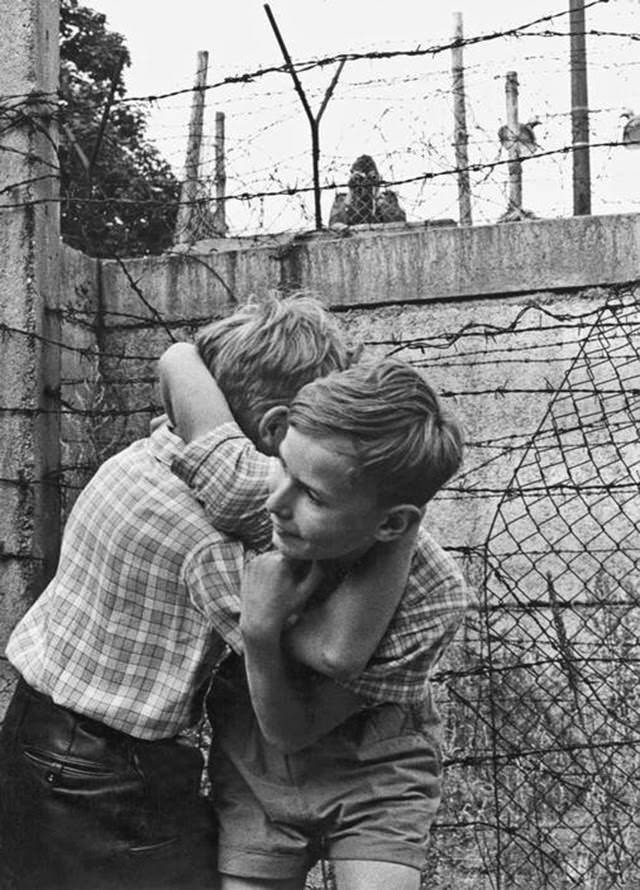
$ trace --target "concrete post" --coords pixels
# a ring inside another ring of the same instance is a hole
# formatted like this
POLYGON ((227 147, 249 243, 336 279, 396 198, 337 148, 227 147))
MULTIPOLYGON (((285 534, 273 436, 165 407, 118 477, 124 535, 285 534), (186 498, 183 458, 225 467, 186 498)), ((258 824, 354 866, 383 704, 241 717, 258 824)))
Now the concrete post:
MULTIPOLYGON (((3 20, 0 32, 0 95, 2 123, 0 142, 0 457, 0 659, 10 631, 55 571, 60 539, 59 477, 59 389, 60 363, 58 306, 60 239, 55 117, 59 71, 59 0, 14 0, 3 5, 3 20)), ((9 674, 5 660, 0 661, 0 715, 5 680, 9 674)))

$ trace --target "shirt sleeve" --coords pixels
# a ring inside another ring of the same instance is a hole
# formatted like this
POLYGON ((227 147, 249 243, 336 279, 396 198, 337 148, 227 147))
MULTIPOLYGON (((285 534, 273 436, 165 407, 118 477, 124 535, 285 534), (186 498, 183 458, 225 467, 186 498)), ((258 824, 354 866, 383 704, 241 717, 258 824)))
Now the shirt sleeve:
POLYGON ((268 494, 268 479, 275 459, 260 453, 234 422, 228 422, 189 443, 172 461, 172 471, 188 485, 203 505, 208 518, 216 529, 240 539, 248 546, 258 550, 266 548, 271 542, 272 530, 270 517, 265 505, 268 494))
POLYGON ((437 663, 461 624, 469 604, 469 592, 452 558, 447 554, 427 535, 421 535, 413 561, 410 575, 404 595, 386 632, 371 660, 362 674, 344 685, 370 702, 392 701, 407 705, 420 703, 424 698, 428 681, 437 663))
POLYGON ((192 604, 205 618, 211 626, 236 653, 242 653, 242 641, 239 626, 241 606, 240 590, 245 558, 249 556, 239 541, 228 539, 222 539, 213 545, 209 542, 198 545, 188 556, 184 563, 183 576, 192 604))

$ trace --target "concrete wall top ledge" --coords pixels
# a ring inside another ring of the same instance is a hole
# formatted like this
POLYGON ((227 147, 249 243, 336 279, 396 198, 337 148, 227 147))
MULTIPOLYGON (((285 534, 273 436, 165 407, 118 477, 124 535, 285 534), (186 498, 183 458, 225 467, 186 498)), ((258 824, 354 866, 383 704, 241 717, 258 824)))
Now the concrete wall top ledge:
POLYGON ((191 257, 208 258, 226 277, 233 269, 233 288, 241 295, 279 284, 290 290, 303 289, 318 294, 332 307, 417 302, 581 288, 629 282, 640 278, 640 213, 531 220, 459 228, 451 220, 323 230, 319 232, 293 232, 243 238, 213 239, 173 251, 172 263, 167 254, 129 262, 150 271, 154 266, 172 266, 191 257))
POLYGON ((323 293, 331 294, 331 304, 344 306, 365 303, 410 302, 571 289, 628 282, 640 278, 640 213, 536 220, 469 227, 394 227, 393 231, 370 229, 367 233, 331 237, 324 233, 316 240, 309 238, 298 247, 297 265, 301 282, 312 281, 323 293))

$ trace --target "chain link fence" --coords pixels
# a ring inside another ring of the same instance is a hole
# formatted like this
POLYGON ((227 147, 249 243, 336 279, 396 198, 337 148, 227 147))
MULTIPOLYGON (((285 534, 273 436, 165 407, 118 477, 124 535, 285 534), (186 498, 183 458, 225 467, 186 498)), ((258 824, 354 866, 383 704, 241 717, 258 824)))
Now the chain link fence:
POLYGON ((424 886, 509 890, 631 890, 640 887, 640 506, 640 313, 636 295, 614 293, 603 303, 504 490, 487 537, 478 573, 479 609, 442 679, 449 698, 453 758, 449 764, 447 800, 435 836, 424 886))

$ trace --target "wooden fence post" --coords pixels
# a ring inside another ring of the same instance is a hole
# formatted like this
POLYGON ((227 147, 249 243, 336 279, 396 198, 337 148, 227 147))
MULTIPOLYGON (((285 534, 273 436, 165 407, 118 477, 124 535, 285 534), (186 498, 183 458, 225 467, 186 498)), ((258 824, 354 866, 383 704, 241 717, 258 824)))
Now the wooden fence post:
POLYGON ((573 171, 573 199, 574 215, 589 215, 591 211, 591 188, 589 138, 589 120, 584 0, 570 0, 570 30, 571 88, 572 115, 573 171))
POLYGON ((199 51, 197 55, 197 64, 185 162, 185 172, 180 194, 180 204, 176 220, 175 235, 175 243, 192 243, 198 239, 200 224, 201 209, 199 205, 200 191, 200 169, 205 97, 208 67, 208 51, 199 51))
POLYGON ((221 236, 225 236, 227 231, 226 216, 226 180, 225 157, 225 116, 223 112, 217 112, 215 118, 215 178, 216 194, 215 227, 217 234, 221 236))
POLYGON ((522 175, 519 146, 518 80, 517 72, 511 71, 506 74, 505 88, 507 125, 510 136, 508 147, 508 155, 509 159, 508 168, 509 181, 508 212, 512 210, 520 211, 522 207, 522 175))
POLYGON ((466 125, 466 117, 464 81, 463 46, 463 29, 462 16, 461 12, 454 12, 454 44, 452 48, 452 71, 454 106, 454 139, 457 175, 460 225, 472 225, 470 185, 468 162, 468 137, 466 125))

